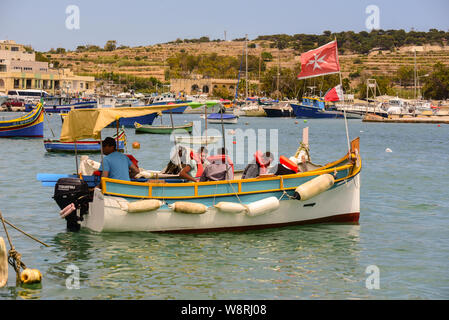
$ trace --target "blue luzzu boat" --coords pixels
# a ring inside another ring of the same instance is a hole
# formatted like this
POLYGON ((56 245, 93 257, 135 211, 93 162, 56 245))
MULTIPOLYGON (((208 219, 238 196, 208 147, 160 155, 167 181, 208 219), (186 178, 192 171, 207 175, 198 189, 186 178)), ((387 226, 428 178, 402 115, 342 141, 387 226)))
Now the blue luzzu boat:
POLYGON ((236 124, 238 120, 238 118, 237 116, 233 114, 217 113, 212 113, 207 116, 207 121, 210 123, 219 123, 223 122, 225 124, 236 124))
POLYGON ((0 121, 0 137, 12 138, 15 137, 22 137, 43 138, 43 125, 44 117, 42 104, 38 103, 35 108, 28 113, 21 117, 9 120, 0 121))
MULTIPOLYGON (((335 118, 339 118, 343 120, 344 116, 343 112, 335 110, 327 109, 325 107, 325 102, 323 98, 317 97, 303 97, 301 104, 290 103, 296 118, 305 119, 310 119, 321 118, 319 119, 328 118, 328 119, 335 118)), ((351 117, 347 115, 347 118, 353 118, 351 117)))
MULTIPOLYGON (((47 152, 70 153, 97 153, 101 152, 101 140, 89 140, 77 141, 75 146, 75 142, 63 142, 59 140, 51 139, 44 139, 44 146, 47 152)), ((121 151, 125 149, 126 139, 124 129, 119 132, 118 144, 117 149, 121 151)), ((117 139, 116 133, 112 138, 117 139)))

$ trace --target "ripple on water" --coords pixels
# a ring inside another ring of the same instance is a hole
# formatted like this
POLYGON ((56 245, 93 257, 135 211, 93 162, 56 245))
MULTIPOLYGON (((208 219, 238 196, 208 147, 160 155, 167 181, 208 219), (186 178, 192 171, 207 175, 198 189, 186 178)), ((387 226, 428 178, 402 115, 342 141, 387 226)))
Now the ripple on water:
MULTIPOLYGON (((53 189, 41 187, 35 178, 38 172, 66 173, 75 171, 74 156, 45 154, 41 139, 16 140, 5 139, 0 141, 0 208, 7 219, 49 244, 50 248, 43 247, 11 231, 16 248, 22 255, 25 263, 42 271, 44 278, 41 288, 14 287, 14 275, 10 270, 8 286, 0 289, 0 299, 374 299, 449 299, 447 261, 449 255, 447 185, 449 178, 447 167, 449 144, 447 140, 449 126, 438 128, 422 125, 410 126, 383 124, 369 124, 349 119, 350 136, 360 135, 363 162, 360 225, 317 225, 249 232, 194 235, 175 235, 140 233, 104 234, 87 231, 67 234, 64 221, 58 218, 58 208, 51 198, 53 189), (366 267, 375 264, 380 270, 380 290, 369 290, 365 288, 366 267), (79 268, 81 290, 66 289, 67 267, 73 264, 79 268), (384 152, 388 146, 393 153, 384 152)), ((292 125, 292 119, 246 118, 234 128, 278 128, 280 154, 293 154, 297 147, 298 135, 304 126, 309 126, 312 160, 317 163, 327 163, 343 155, 346 144, 343 121, 311 120, 306 124, 292 125)), ((143 168, 163 168, 168 158, 169 136, 135 135, 133 129, 127 129, 128 141, 140 141, 141 149, 131 150, 143 168)), ((199 120, 198 115, 174 115, 175 121, 199 120)), ((50 117, 53 132, 60 131, 60 117, 50 117)), ((114 130, 106 129, 104 135, 112 135, 114 130)), ((46 126, 46 136, 51 136, 50 129, 46 126)), ((93 159, 99 161, 100 155, 93 155, 93 159)), ((245 164, 237 164, 236 168, 243 168, 245 164)))

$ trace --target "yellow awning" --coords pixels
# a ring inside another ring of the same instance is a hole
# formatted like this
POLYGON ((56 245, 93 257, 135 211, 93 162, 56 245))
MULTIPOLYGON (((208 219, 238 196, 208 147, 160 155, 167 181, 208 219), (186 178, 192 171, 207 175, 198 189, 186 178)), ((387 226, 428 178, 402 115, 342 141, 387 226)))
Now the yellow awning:
POLYGON ((113 122, 120 118, 135 117, 142 116, 153 113, 160 113, 164 110, 167 110, 183 106, 188 106, 190 103, 183 103, 179 104, 164 105, 156 106, 134 107, 83 109, 77 109, 71 110, 65 118, 62 126, 60 140, 63 142, 68 142, 86 139, 100 139, 101 130, 113 122))

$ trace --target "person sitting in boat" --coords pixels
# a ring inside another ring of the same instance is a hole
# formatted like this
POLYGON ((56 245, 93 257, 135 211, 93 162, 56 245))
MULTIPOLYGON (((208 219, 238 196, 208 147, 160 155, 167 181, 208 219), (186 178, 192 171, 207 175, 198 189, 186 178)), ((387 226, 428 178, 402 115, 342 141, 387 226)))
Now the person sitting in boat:
POLYGON ((207 181, 213 181, 232 180, 234 176, 234 166, 229 156, 228 156, 225 148, 220 148, 218 154, 219 155, 210 156, 206 159, 211 163, 206 166, 203 173, 200 178, 200 182, 207 181))
POLYGON ((244 170, 242 175, 242 179, 246 179, 255 178, 263 174, 267 174, 268 173, 268 169, 273 159, 273 155, 268 151, 264 153, 260 151, 256 151, 254 155, 254 162, 248 164, 244 170))
POLYGON ((192 152, 187 153, 187 152, 186 148, 182 147, 180 147, 178 151, 178 155, 180 160, 181 166, 181 170, 179 173, 179 177, 193 182, 197 182, 196 177, 197 177, 198 165, 197 160, 195 160, 192 152))
POLYGON ((108 137, 103 140, 102 145, 103 153, 106 155, 103 159, 103 164, 101 165, 99 170, 102 171, 102 177, 108 177, 108 178, 121 180, 130 181, 130 174, 132 178, 139 173, 139 170, 126 155, 116 150, 116 140, 111 137, 108 137))

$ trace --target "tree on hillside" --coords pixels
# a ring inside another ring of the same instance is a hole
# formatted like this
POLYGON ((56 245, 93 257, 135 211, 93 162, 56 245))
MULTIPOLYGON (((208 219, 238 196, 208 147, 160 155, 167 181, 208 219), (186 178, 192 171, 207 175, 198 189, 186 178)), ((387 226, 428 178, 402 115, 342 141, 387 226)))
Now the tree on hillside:
POLYGON ((107 51, 112 51, 116 49, 117 45, 117 44, 116 40, 108 40, 105 45, 104 48, 107 51))
POLYGON ((410 85, 413 85, 414 81, 414 67, 412 66, 402 66, 398 69, 397 73, 396 80, 399 81, 401 86, 405 88, 410 85))
POLYGON ((445 99, 449 99, 449 67, 444 65, 441 63, 436 63, 433 68, 433 72, 426 79, 423 88, 423 95, 425 98, 441 100, 445 99))

